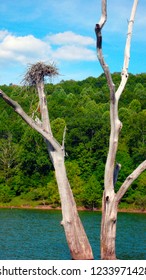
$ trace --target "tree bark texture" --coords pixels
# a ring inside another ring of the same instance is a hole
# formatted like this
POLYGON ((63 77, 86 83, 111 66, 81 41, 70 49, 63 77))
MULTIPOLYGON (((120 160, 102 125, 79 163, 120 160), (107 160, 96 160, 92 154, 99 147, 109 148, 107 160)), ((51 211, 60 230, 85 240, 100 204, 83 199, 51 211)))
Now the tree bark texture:
POLYGON ((118 205, 116 200, 116 196, 114 192, 111 192, 107 197, 106 192, 107 191, 104 191, 102 201, 102 213, 101 232, 101 259, 109 260, 113 260, 116 259, 115 244, 116 234, 117 214, 117 209, 118 205))
POLYGON ((114 176, 116 155, 118 146, 119 135, 122 128, 122 124, 118 116, 118 102, 127 82, 128 76, 128 69, 130 57, 130 47, 133 27, 138 0, 134 0, 130 19, 128 25, 128 30, 125 51, 123 67, 121 75, 121 82, 116 92, 115 90, 115 86, 112 80, 112 77, 109 68, 104 59, 102 52, 102 29, 107 19, 107 0, 102 0, 102 14, 99 23, 95 25, 95 30, 97 38, 97 55, 106 77, 110 93, 110 122, 111 128, 110 132, 109 147, 105 168, 104 181, 104 190, 102 202, 102 212, 101 235, 101 259, 116 259, 115 245, 116 233, 116 227, 117 217, 118 205, 122 197, 133 181, 145 169, 145 162, 142 163, 125 181, 116 195, 114 187, 114 176))
MULTIPOLYGON (((69 248, 73 259, 93 259, 92 250, 81 222, 78 214, 75 201, 68 180, 64 160, 65 153, 64 148, 64 139, 63 140, 63 145, 57 151, 51 146, 49 142, 45 140, 55 171, 56 179, 58 186, 61 202, 63 218, 62 224, 64 228, 69 248)), ((42 126, 44 130, 52 136, 53 136, 51 128, 48 110, 46 97, 44 89, 44 84, 42 80, 37 86, 40 104, 40 108, 42 120, 42 126)))
POLYGON ((55 139, 52 134, 49 117, 46 98, 44 91, 44 86, 42 82, 37 85, 40 103, 41 121, 37 122, 28 116, 23 110, 21 106, 10 98, 0 89, 0 97, 2 97, 4 101, 12 107, 16 113, 20 115, 23 120, 30 126, 42 135, 47 145, 48 151, 53 164, 55 170, 55 174, 58 186, 61 201, 62 211, 63 221, 62 219, 62 224, 64 228, 67 241, 70 251, 72 259, 78 260, 93 259, 93 255, 92 250, 85 232, 81 221, 79 217, 74 198, 68 180, 64 160, 65 153, 64 148, 64 143, 62 147, 55 139))
POLYGON ((67 176, 64 161, 64 155, 62 151, 62 156, 58 154, 54 154, 54 165, 56 178, 58 185, 61 201, 62 211, 63 215, 63 219, 61 223, 63 226, 65 230, 66 237, 71 254, 73 259, 80 260, 85 259, 90 260, 88 259, 93 259, 92 249, 91 248, 83 227, 78 214, 75 201, 73 196, 67 176))

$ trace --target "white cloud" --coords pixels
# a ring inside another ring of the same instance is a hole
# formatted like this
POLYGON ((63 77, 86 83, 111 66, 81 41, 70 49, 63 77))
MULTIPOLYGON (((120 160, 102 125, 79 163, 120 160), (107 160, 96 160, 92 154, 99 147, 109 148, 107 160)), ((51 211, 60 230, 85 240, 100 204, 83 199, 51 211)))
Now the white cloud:
POLYGON ((66 31, 66 32, 54 34, 54 35, 47 36, 47 39, 53 44, 60 45, 64 45, 64 44, 66 45, 77 44, 85 46, 91 45, 95 45, 95 40, 92 38, 87 36, 83 36, 78 34, 73 33, 75 32, 70 31, 66 31))
POLYGON ((95 47, 95 41, 92 37, 84 36, 75 33, 71 31, 67 31, 65 32, 59 33, 48 36, 46 38, 53 47, 55 46, 52 56, 56 59, 59 60, 72 60, 70 61, 77 60, 92 61, 96 59, 96 57, 95 53, 90 47, 94 45, 95 47))
POLYGON ((9 33, 7 30, 0 30, 0 41, 4 39, 9 33))
POLYGON ((68 60, 72 60, 70 61, 77 60, 88 61, 92 61, 96 59, 96 55, 94 51, 91 50, 84 47, 72 45, 67 46, 67 45, 59 48, 54 52, 53 56, 55 59, 68 60))
MULTIPOLYGON (((43 40, 38 39, 31 35, 18 37, 15 36, 10 34, 4 34, 6 35, 3 40, 0 44, 0 60, 7 60, 16 61, 22 63, 26 63, 31 62, 37 59, 37 60, 44 59, 42 60, 48 59, 49 56, 51 52, 51 48, 50 45, 45 42, 41 41, 43 40)), ((1 38, 3 34, 1 34, 1 38)))
POLYGON ((7 61, 9 62, 7 63, 16 62, 23 64, 32 63, 40 60, 44 61, 53 60, 72 60, 70 61, 77 60, 92 61, 96 59, 95 52, 89 47, 93 45, 94 41, 91 37, 83 36, 74 33, 69 31, 68 32, 60 33, 49 36, 49 41, 43 40, 37 38, 32 35, 22 36, 15 36, 11 34, 7 31, 0 31, 0 36, 1 40, 0 45, 0 62, 4 63, 7 61))

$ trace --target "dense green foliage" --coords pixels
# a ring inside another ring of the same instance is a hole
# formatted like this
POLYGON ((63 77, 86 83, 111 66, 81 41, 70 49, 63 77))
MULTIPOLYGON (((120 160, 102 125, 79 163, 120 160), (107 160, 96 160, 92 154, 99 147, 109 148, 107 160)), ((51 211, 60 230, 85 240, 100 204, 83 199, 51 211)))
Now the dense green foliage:
MULTIPOLYGON (((65 142, 66 152, 66 165, 68 176, 77 204, 89 208, 100 207, 103 189, 104 168, 108 149, 109 135, 110 131, 109 112, 109 92, 105 77, 103 74, 98 78, 90 77, 82 81, 61 81, 58 85, 48 84, 45 85, 45 90, 47 95, 50 119, 53 133, 57 140, 61 143, 65 125, 67 126, 67 130, 65 142)), ((54 207, 60 204, 58 192, 52 165, 49 159, 44 141, 40 135, 29 127, 10 107, 5 104, 3 100, 0 100, 0 203, 8 203, 18 201, 18 196, 22 203, 36 202, 42 204, 52 204, 54 207)), ((118 189, 127 176, 146 158, 146 80, 146 74, 130 75, 126 88, 121 98, 119 106, 119 114, 120 118, 123 123, 123 127, 119 141, 119 149, 117 155, 117 162, 120 162, 122 166, 116 187, 118 189)), ((34 118, 39 116, 37 93, 33 87, 30 88, 10 85, 10 86, 2 85, 1 89, 5 92, 13 99, 19 102, 25 111, 34 118)), ((122 200, 123 207, 131 206, 135 208, 146 209, 146 172, 144 172, 133 184, 122 200)), ((118 86, 120 79, 120 73, 114 73, 113 78, 115 85, 118 86)))

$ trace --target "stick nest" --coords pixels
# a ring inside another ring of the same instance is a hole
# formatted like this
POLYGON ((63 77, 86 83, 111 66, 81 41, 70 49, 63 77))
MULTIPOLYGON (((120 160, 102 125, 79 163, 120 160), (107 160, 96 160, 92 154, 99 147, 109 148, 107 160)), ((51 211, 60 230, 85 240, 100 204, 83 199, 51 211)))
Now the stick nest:
POLYGON ((31 86, 31 85, 35 85, 40 82, 44 81, 44 78, 47 77, 51 78, 56 76, 59 75, 57 67, 56 68, 55 64, 47 64, 49 65, 42 63, 44 62, 39 62, 35 64, 33 64, 29 66, 24 78, 23 82, 31 86))

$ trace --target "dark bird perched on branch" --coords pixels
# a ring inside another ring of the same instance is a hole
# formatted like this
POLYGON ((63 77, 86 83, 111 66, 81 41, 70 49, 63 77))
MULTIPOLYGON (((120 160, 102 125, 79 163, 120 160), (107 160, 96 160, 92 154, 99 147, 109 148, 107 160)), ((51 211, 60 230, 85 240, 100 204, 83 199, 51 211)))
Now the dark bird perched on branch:
POLYGON ((116 164, 116 165, 114 169, 113 180, 114 187, 115 187, 118 177, 119 172, 121 168, 121 164, 117 163, 116 164))

